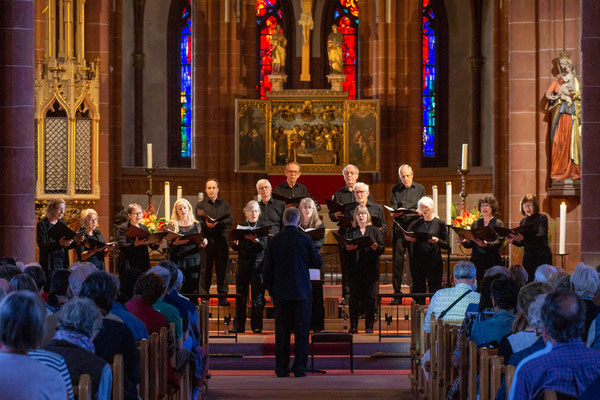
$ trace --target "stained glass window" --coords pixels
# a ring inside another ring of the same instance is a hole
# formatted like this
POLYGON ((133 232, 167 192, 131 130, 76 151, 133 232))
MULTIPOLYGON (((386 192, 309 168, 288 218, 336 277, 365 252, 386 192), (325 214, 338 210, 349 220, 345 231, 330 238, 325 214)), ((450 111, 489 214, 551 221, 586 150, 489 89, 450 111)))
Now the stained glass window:
MULTIPOLYGON (((343 36, 343 43, 342 47, 343 57, 343 72, 346 76, 346 80, 342 85, 344 91, 349 91, 348 99, 357 99, 357 93, 358 39, 359 10, 358 7, 358 0, 339 0, 335 6, 334 10, 333 21, 332 23, 338 25, 338 30, 343 36)), ((327 28, 327 35, 331 30, 331 23, 327 28)))
POLYGON ((180 107, 181 117, 181 157, 191 157, 192 139, 192 31, 191 8, 191 0, 187 0, 187 4, 184 5, 181 16, 182 20, 182 28, 180 36, 180 87, 181 103, 180 107))
MULTIPOLYGON (((256 8, 257 20, 260 38, 259 41, 259 90, 261 99, 267 99, 266 94, 271 91, 272 85, 267 76, 272 73, 272 51, 273 47, 271 41, 272 35, 277 31, 284 33, 284 26, 281 0, 256 0, 256 8)), ((288 45, 290 44, 290 40, 288 40, 288 45)))
POLYGON ((423 89, 422 93, 423 117, 423 156, 427 158, 436 156, 437 122, 438 109, 437 102, 436 58, 436 19, 434 14, 434 10, 429 0, 423 0, 422 29, 422 81, 423 89))

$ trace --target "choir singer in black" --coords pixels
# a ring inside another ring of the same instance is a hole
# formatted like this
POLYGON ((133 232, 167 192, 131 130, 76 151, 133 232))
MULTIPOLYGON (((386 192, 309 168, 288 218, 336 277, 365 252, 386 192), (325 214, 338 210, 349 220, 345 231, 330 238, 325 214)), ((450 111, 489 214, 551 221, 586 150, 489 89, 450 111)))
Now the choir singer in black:
MULTIPOLYGON (((404 208, 412 210, 416 210, 418 201, 425 195, 425 190, 422 185, 413 181, 414 175, 411 165, 404 164, 399 167, 398 171, 399 177, 401 182, 392 187, 390 204, 393 209, 404 208)), ((405 257, 407 244, 404 239, 399 227, 394 223, 392 238, 393 252, 393 285, 394 293, 400 294, 404 269, 405 257)), ((405 230, 415 219, 415 215, 403 215, 394 212, 393 217, 405 230)), ((391 304, 400 304, 401 298, 393 298, 391 304)))
MULTIPOLYGON (((428 293, 434 293, 441 288, 441 284, 443 272, 442 255, 442 249, 448 249, 448 237, 445 223, 436 216, 433 212, 434 204, 432 199, 428 197, 422 197, 418 202, 417 210, 422 217, 410 224, 408 232, 421 232, 430 235, 427 240, 417 240, 413 237, 405 235, 405 240, 412 243, 409 260, 410 260, 410 270, 412 278, 412 293, 424 293, 426 289, 428 293)), ((424 305, 424 299, 420 298, 416 301, 424 305)))
POLYGON ((370 193, 369 186, 362 182, 356 182, 353 192, 355 197, 355 202, 347 207, 344 215, 348 218, 354 219, 354 210, 359 206, 365 206, 368 210, 373 225, 375 226, 384 234, 387 228, 382 206, 369 199, 370 193))
POLYGON ((281 230, 282 218, 285 208, 285 204, 283 201, 272 198, 272 187, 270 183, 267 179, 260 179, 256 185, 257 191, 259 198, 260 215, 259 220, 265 225, 271 225, 270 235, 273 235, 277 233, 281 230))
POLYGON ((300 197, 306 197, 309 195, 307 187, 297 181, 301 174, 301 167, 299 163, 293 162, 289 162, 285 167, 286 182, 285 181, 278 185, 273 189, 273 192, 279 195, 284 196, 289 198, 300 197))
POLYGON ((120 276, 125 270, 132 269, 138 269, 144 271, 148 270, 150 265, 149 257, 148 240, 136 238, 132 239, 124 236, 131 224, 149 233, 147 226, 141 223, 143 216, 142 208, 139 204, 133 203, 128 205, 127 210, 127 215, 130 221, 119 226, 117 232, 117 241, 119 249, 119 254, 117 262, 117 268, 120 276))
MULTIPOLYGON (((209 293, 212 279, 213 263, 215 265, 218 294, 228 294, 228 286, 226 280, 226 274, 229 257, 229 246, 226 234, 227 229, 232 225, 231 209, 229 204, 224 200, 219 197, 219 184, 218 180, 214 178, 209 178, 206 183, 205 188, 207 196, 196 205, 196 218, 201 221, 202 232, 208 241, 205 250, 205 261, 200 278, 200 285, 201 293, 205 294, 209 293)), ((218 301, 220 306, 230 306, 228 299, 222 298, 218 301)))

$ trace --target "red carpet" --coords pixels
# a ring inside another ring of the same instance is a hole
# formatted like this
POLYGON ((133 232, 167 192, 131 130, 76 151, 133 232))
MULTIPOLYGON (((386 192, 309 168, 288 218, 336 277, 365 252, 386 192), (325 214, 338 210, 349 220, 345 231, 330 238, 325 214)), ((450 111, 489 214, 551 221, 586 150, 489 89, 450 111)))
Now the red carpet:
MULTIPOLYGON (((412 372, 408 369, 402 370, 377 370, 373 369, 367 370, 355 370, 353 374, 349 370, 326 370, 327 375, 336 375, 334 376, 342 375, 408 375, 412 372)), ((272 370, 211 370, 210 373, 214 376, 271 376, 275 374, 272 370)), ((309 375, 321 375, 319 374, 315 374, 309 373, 309 375)))

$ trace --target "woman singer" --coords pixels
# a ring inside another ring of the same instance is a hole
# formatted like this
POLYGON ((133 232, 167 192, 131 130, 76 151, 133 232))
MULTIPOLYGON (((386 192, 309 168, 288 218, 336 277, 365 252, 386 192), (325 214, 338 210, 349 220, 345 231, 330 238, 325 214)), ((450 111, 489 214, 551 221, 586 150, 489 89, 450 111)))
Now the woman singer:
POLYGON ((124 236, 130 225, 140 228, 144 231, 149 232, 148 228, 143 224, 141 224, 143 213, 141 206, 135 203, 127 205, 127 214, 129 221, 119 226, 117 233, 119 252, 117 263, 117 267, 119 274, 128 269, 135 268, 144 271, 148 270, 150 265, 148 247, 148 240, 136 238, 132 239, 124 236))
POLYGON ((520 222, 519 226, 532 225, 532 229, 531 233, 521 234, 510 234, 506 241, 518 247, 524 247, 522 262, 529 276, 529 282, 533 281, 536 268, 541 265, 546 264, 552 264, 552 255, 548 243, 548 219, 546 215, 540 213, 539 204, 535 195, 531 194, 526 194, 520 201, 521 214, 525 216, 520 222))
MULTIPOLYGON (((318 332, 324 330, 324 319, 323 284, 322 279, 317 280, 319 281, 311 280, 313 297, 312 300, 311 323, 311 330, 318 332)), ((299 204, 300 217, 299 222, 299 226, 302 230, 315 229, 320 229, 325 227, 325 225, 318 215, 316 205, 312 199, 307 197, 301 200, 299 204)), ((324 237, 319 240, 312 239, 319 254, 324 243, 325 239, 324 237)))
POLYGON ((175 232, 184 235, 183 239, 180 237, 171 242, 170 251, 170 260, 177 264, 178 268, 182 271, 184 278, 184 282, 182 288, 182 292, 187 293, 195 293, 199 291, 199 276, 201 265, 200 247, 186 239, 185 236, 195 234, 201 232, 201 225, 196 219, 190 202, 184 198, 180 198, 174 202, 170 224, 170 228, 175 232))
MULTIPOLYGON (((245 333, 247 301, 249 292, 249 287, 251 284, 251 300, 252 304, 251 313, 251 328, 254 333, 262 333, 263 323, 263 311, 265 304, 263 279, 262 278, 262 264, 267 244, 267 236, 257 237, 257 235, 247 234, 242 240, 234 241, 233 250, 238 252, 238 267, 236 273, 236 293, 241 296, 236 301, 236 313, 232 332, 245 333)), ((255 229, 266 225, 259 220, 260 212, 260 208, 257 201, 252 200, 248 202, 244 208, 244 212, 246 217, 246 222, 241 226, 245 226, 255 229)))
MULTIPOLYGON (((432 199, 428 197, 423 197, 418 201, 417 210, 422 216, 408 226, 408 231, 417 233, 422 232, 431 235, 428 240, 418 241, 415 238, 404 235, 407 241, 412 242, 411 246, 410 261, 410 269, 413 283, 412 290, 413 293, 423 293, 427 290, 429 293, 433 293, 441 288, 441 284, 443 272, 442 255, 441 249, 448 249, 448 237, 445 223, 436 216, 433 212, 434 204, 432 199)), ((419 303, 424 304, 424 299, 418 299, 419 303)))
POLYGON ((36 230, 36 236, 39 249, 39 263, 44 270, 47 278, 44 290, 47 294, 49 292, 51 279, 55 271, 61 269, 68 268, 69 264, 67 249, 72 247, 73 240, 67 240, 63 237, 57 241, 50 236, 49 232, 57 222, 67 223, 62 219, 65 213, 65 200, 57 198, 49 201, 46 209, 45 216, 37 223, 36 230))
MULTIPOLYGON (((504 241, 502 237, 497 237, 496 240, 490 242, 478 239, 473 241, 467 240, 462 236, 458 236, 459 242, 466 248, 471 248, 472 252, 470 260, 476 267, 476 274, 477 282, 481 282, 483 278, 485 271, 490 268, 497 265, 502 265, 502 258, 500 254, 500 250, 504 241)), ((494 216, 497 212, 498 206, 495 198, 491 196, 487 196, 479 199, 478 204, 478 208, 482 215, 473 223, 471 229, 487 226, 491 228, 496 227, 503 227, 502 221, 494 216)))
MULTIPOLYGON (((76 246, 77 254, 79 260, 89 262, 96 266, 99 270, 104 271, 105 267, 105 254, 111 251, 111 247, 103 247, 87 248, 80 244, 76 246)), ((98 215, 96 211, 92 209, 87 209, 82 211, 81 212, 81 219, 82 229, 84 232, 84 238, 90 238, 99 242, 106 243, 102 233, 98 228, 98 215)))
POLYGON ((372 333, 376 308, 376 300, 379 278, 379 257, 385 250, 383 239, 380 230, 371 224, 371 217, 366 206, 357 206, 354 212, 353 226, 345 232, 345 238, 352 239, 367 236, 371 238, 373 242, 369 247, 360 248, 356 245, 346 245, 344 249, 347 253, 350 288, 350 300, 349 304, 350 322, 350 333, 357 333, 359 314, 362 309, 365 315, 365 333, 372 333))

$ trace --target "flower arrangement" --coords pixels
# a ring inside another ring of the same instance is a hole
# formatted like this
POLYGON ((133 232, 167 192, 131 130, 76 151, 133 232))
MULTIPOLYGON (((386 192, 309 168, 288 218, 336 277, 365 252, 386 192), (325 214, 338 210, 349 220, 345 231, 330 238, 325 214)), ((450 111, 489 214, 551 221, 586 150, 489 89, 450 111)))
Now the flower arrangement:
POLYGON ((156 214, 154 214, 153 210, 148 211, 144 209, 141 223, 148 227, 149 232, 152 233, 163 231, 165 227, 165 223, 167 222, 165 218, 157 218, 156 214))
POLYGON ((470 229, 471 226, 481 215, 480 211, 475 206, 470 212, 466 209, 462 214, 456 216, 453 220, 453 226, 465 229, 470 229))

